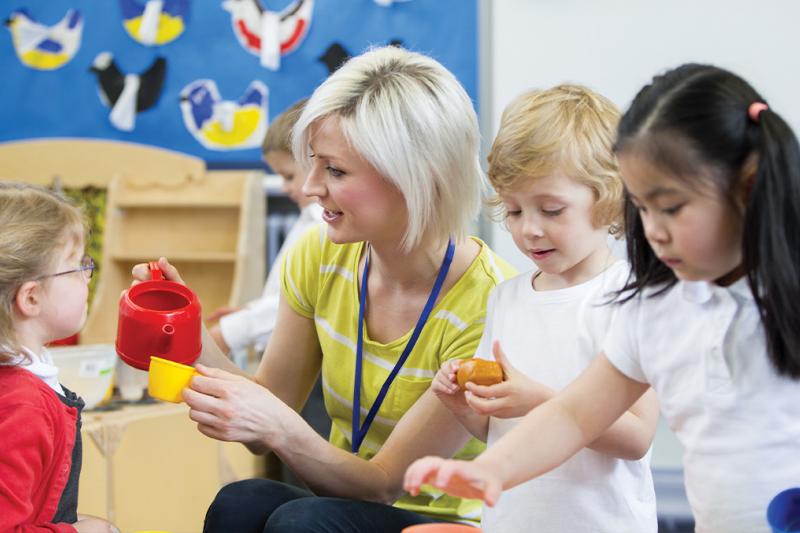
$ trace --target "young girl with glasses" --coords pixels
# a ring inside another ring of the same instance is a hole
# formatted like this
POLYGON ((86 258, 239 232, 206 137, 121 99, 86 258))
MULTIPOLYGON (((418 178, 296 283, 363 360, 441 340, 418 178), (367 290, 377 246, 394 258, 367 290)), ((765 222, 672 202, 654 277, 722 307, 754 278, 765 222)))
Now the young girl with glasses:
POLYGON ((58 370, 45 346, 50 342, 69 336, 80 330, 86 320, 88 287, 95 265, 84 253, 86 227, 82 213, 61 196, 36 187, 0 182, 0 445, 3 451, 0 468, 0 531, 40 530, 86 533, 116 531, 114 526, 102 519, 77 516, 78 488, 82 450, 80 431, 83 400, 58 382, 58 370))

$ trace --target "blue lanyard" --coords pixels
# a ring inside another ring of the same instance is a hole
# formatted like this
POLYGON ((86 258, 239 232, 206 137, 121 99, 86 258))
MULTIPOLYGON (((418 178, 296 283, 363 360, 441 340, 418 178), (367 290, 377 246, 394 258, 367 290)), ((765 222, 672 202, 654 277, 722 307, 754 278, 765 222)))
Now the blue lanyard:
POLYGON ((366 304, 367 284, 370 256, 370 249, 367 250, 359 297, 358 332, 355 367, 355 373, 352 418, 352 452, 356 454, 393 381, 410 354, 434 306, 450 267, 454 255, 455 245, 449 239, 447 250, 432 290, 419 318, 413 332, 400 357, 381 388, 364 421, 363 425, 359 427, 360 417, 360 398, 363 351, 363 327, 366 304))

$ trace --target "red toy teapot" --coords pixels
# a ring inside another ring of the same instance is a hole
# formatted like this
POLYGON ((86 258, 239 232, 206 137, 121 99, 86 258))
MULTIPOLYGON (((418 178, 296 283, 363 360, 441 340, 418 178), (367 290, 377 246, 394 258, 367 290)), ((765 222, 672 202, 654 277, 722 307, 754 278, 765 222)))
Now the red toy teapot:
POLYGON ((187 365, 195 361, 201 352, 201 306, 194 292, 184 285, 164 279, 163 275, 156 262, 149 262, 151 280, 141 282, 124 291, 119 301, 119 317, 116 342, 116 350, 120 358, 129 365, 142 370, 149 370, 150 356, 156 356, 187 365))

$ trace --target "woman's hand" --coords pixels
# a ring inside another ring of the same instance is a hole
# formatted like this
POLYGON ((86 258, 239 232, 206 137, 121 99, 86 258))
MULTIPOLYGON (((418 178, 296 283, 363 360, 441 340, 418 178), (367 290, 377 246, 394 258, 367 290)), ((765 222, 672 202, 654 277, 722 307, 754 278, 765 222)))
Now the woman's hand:
POLYGON ((555 395, 555 391, 531 379, 511 365, 501 348, 499 340, 495 340, 492 347, 494 358, 503 367, 504 381, 498 384, 487 386, 483 386, 468 382, 466 386, 465 401, 473 411, 481 415, 486 415, 501 418, 512 418, 524 416, 531 410, 555 395))
POLYGON ((198 364, 196 368, 201 375, 192 378, 191 387, 183 390, 183 397, 190 408, 190 418, 197 423, 200 432, 214 439, 225 441, 231 441, 278 449, 280 445, 279 441, 288 431, 288 422, 296 413, 264 387, 247 378, 218 369, 198 364))
MULTIPOLYGON (((157 262, 159 268, 162 272, 165 279, 183 284, 185 284, 175 267, 169 263, 165 257, 160 257, 157 262)), ((139 263, 134 266, 132 270, 132 275, 136 283, 142 281, 149 281, 151 277, 148 263, 139 263)))
POLYGON ((464 395, 464 391, 460 390, 456 378, 456 374, 462 361, 458 359, 445 361, 441 366, 431 384, 431 390, 444 405, 452 412, 457 415, 467 415, 471 414, 470 408, 466 402, 464 395))
POLYGON ((472 461, 448 460, 438 457, 428 456, 416 461, 407 469, 404 480, 404 488, 413 496, 419 495, 421 485, 428 484, 455 496, 474 499, 481 499, 490 506, 494 506, 502 491, 502 485, 496 470, 489 465, 482 465, 479 460, 472 461))

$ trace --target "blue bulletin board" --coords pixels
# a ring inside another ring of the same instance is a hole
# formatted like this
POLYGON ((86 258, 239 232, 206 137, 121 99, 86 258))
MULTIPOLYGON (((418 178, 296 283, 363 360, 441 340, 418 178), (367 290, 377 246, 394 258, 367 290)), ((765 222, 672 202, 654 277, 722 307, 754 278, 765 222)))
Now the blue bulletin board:
POLYGON ((456 75, 477 106, 477 0, 4 0, 0 15, 8 21, 0 40, 0 66, 3 72, 0 87, 0 142, 49 137, 76 137, 120 140, 156 146, 198 156, 214 167, 260 166, 259 144, 268 121, 303 96, 308 96, 346 54, 356 55, 370 45, 396 44, 434 56, 456 75), (264 52, 259 52, 260 36, 280 35, 263 41, 264 52))

